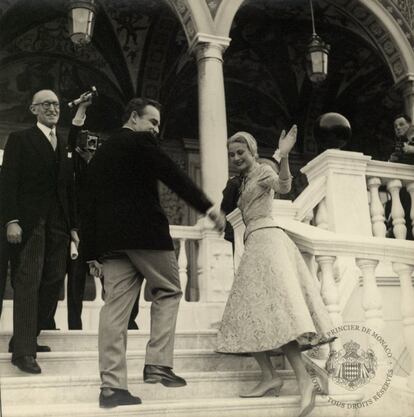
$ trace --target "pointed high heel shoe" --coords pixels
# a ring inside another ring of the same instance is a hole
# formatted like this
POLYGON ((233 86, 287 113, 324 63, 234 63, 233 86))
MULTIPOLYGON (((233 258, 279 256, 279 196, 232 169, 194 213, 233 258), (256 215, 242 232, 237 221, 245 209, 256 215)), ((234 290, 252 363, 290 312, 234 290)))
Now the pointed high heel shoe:
POLYGON ((312 390, 311 395, 308 402, 303 407, 298 417, 304 417, 309 415, 315 407, 316 397, 317 392, 317 388, 315 386, 312 390))
POLYGON ((274 379, 265 384, 262 389, 257 391, 254 389, 249 393, 238 395, 242 398, 256 398, 265 396, 269 394, 270 395, 271 394, 277 397, 278 397, 284 381, 281 379, 274 379))

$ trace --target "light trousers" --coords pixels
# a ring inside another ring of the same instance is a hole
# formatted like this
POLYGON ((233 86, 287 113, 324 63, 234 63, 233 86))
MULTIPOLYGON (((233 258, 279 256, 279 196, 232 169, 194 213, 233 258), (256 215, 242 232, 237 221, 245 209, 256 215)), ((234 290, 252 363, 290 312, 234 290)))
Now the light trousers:
POLYGON ((101 310, 99 324, 99 363, 102 388, 110 388, 127 389, 127 365, 126 360, 127 338, 127 330, 130 315, 145 276, 152 300, 151 309, 151 326, 150 337, 146 349, 145 364, 173 367, 173 354, 176 323, 179 304, 182 294, 180 285, 177 261, 174 251, 150 250, 123 250, 114 252, 103 259, 104 291, 104 305, 101 310))

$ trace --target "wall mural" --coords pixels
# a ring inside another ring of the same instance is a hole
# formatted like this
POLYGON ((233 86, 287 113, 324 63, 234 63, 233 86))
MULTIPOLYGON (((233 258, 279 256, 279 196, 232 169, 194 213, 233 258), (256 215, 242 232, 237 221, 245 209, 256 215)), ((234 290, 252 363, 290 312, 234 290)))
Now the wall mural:
POLYGON ((105 8, 115 30, 119 43, 120 49, 124 55, 125 59, 133 85, 135 95, 137 92, 137 83, 148 33, 154 20, 166 6, 163 3, 155 0, 146 0, 141 2, 128 0, 119 0, 115 2, 111 0, 105 0, 101 2, 105 8))

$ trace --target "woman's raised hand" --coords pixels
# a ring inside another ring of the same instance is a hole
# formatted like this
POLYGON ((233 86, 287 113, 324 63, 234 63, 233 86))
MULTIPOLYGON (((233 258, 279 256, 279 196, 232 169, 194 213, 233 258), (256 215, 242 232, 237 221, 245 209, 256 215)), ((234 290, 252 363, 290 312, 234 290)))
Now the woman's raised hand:
POLYGON ((297 125, 294 124, 288 132, 287 135, 284 129, 283 131, 282 131, 279 139, 278 146, 278 153, 281 158, 286 157, 287 157, 290 152, 294 146, 296 142, 297 132, 297 125))

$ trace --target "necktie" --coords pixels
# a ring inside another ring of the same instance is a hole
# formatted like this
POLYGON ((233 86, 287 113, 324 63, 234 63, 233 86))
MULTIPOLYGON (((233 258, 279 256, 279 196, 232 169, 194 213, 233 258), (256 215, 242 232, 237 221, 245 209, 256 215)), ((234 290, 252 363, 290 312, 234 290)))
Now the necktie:
POLYGON ((53 130, 49 132, 51 133, 49 135, 50 139, 50 142, 53 148, 53 150, 56 150, 57 144, 57 138, 53 130))

